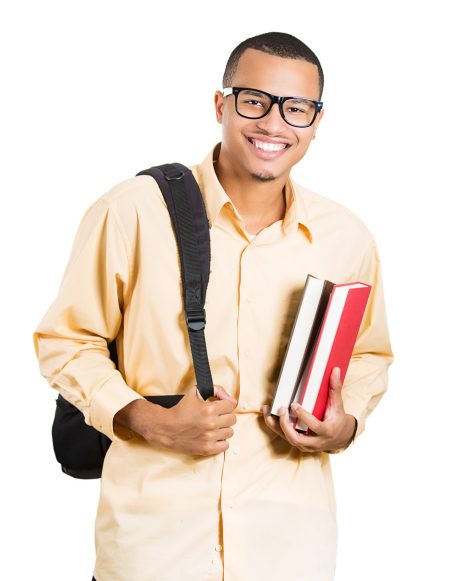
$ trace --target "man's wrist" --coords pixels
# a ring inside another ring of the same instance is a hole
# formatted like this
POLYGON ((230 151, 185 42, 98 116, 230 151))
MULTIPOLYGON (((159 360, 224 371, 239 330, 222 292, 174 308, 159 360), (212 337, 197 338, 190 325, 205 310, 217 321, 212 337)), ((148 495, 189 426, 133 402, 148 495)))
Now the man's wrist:
POLYGON ((155 405, 144 399, 138 399, 129 403, 115 414, 114 419, 114 431, 116 428, 116 424, 125 427, 146 440, 148 434, 148 429, 155 425, 159 424, 158 417, 162 420, 162 413, 166 410, 160 406, 155 405), (151 419, 148 417, 151 413, 151 419))

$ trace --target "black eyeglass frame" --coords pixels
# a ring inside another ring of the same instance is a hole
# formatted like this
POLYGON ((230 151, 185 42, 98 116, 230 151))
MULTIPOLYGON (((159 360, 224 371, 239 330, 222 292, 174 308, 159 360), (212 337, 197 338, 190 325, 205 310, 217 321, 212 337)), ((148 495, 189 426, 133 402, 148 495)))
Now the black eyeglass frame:
POLYGON ((314 122, 318 114, 322 109, 323 105, 322 101, 315 100, 303 97, 295 96, 276 96, 265 91, 249 87, 227 87, 222 90, 223 97, 233 94, 235 98, 235 105, 236 113, 244 118, 253 119, 260 119, 266 116, 271 110, 274 104, 277 103, 279 108, 280 113, 284 121, 291 126, 299 128, 306 128, 311 126, 314 122), (264 113, 258 117, 252 117, 240 113, 238 109, 238 94, 244 90, 253 91, 264 94, 270 98, 270 105, 264 113), (287 121, 284 114, 283 107, 284 102, 290 99, 297 99, 314 103, 315 109, 315 113, 311 122, 307 125, 296 125, 287 121))

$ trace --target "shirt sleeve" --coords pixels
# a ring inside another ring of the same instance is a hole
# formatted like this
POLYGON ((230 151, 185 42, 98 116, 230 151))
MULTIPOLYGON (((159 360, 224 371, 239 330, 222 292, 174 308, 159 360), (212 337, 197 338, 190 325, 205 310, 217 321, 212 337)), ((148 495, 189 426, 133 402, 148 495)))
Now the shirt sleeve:
POLYGON ((142 397, 126 383, 110 357, 108 345, 118 334, 121 324, 124 305, 130 293, 132 269, 129 245, 118 216, 109 204, 101 198, 88 209, 81 221, 73 244, 71 254, 56 298, 32 335, 41 373, 52 387, 83 413, 85 422, 112 438, 128 439, 133 434, 119 425, 118 432, 114 432, 113 422, 114 415, 127 404, 142 397))
POLYGON ((359 436, 364 429, 366 419, 376 406, 387 389, 388 379, 388 369, 394 359, 391 347, 386 314, 383 289, 381 266, 377 248, 373 239, 365 254, 357 281, 372 285, 372 288, 342 389, 342 394, 345 412, 354 416, 357 421, 357 428, 353 439, 359 436))

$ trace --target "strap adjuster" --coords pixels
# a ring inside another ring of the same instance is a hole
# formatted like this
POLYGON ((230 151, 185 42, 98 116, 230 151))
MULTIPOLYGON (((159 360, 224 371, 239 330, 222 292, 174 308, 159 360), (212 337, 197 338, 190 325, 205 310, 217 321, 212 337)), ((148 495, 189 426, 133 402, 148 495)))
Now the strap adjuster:
POLYGON ((165 177, 166 181, 176 181, 182 179, 186 174, 186 172, 175 167, 172 170, 172 168, 168 170, 163 172, 165 177))
POLYGON ((206 316, 205 309, 187 312, 186 317, 186 322, 188 327, 190 331, 199 331, 205 329, 206 320, 206 316))

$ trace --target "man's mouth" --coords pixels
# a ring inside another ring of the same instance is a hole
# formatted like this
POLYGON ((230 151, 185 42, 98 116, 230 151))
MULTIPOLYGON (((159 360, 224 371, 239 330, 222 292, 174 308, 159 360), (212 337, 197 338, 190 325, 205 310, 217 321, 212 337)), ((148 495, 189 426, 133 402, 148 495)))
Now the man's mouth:
POLYGON ((289 143, 276 143, 262 140, 251 137, 247 137, 247 139, 252 145, 257 152, 269 155, 269 157, 275 157, 289 147, 289 143))
POLYGON ((249 142, 253 144, 256 148, 265 151, 281 151, 287 147, 288 147, 288 143, 274 143, 262 141, 252 138, 248 138, 249 142))

